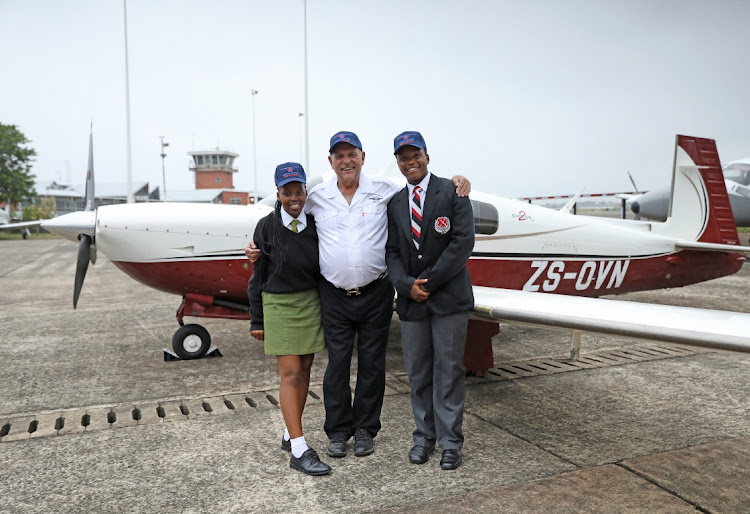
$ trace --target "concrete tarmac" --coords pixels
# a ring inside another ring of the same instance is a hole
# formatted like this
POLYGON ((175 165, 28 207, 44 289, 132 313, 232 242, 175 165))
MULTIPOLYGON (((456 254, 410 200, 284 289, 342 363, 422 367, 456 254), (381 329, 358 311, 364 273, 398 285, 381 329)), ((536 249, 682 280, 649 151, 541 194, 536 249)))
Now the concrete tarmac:
MULTIPOLYGON (((407 461, 413 424, 396 315, 393 321, 387 357, 387 393, 374 455, 337 459, 326 457, 321 384, 327 359, 323 351, 313 365, 311 392, 303 421, 306 439, 334 469, 328 477, 309 477, 289 469, 289 455, 278 448, 284 424, 277 403, 278 378, 275 359, 264 355, 262 345, 249 337, 247 322, 185 318, 205 326, 224 357, 165 363, 162 349, 171 347, 180 298, 147 288, 123 274, 103 256, 89 269, 77 310, 71 308, 77 246, 58 239, 0 242, 0 402, 0 512, 340 512, 359 511, 430 512, 749 512, 750 397, 750 356, 618 338, 583 336, 580 363, 566 363, 570 338, 559 332, 504 325, 493 345, 496 367, 488 379, 468 378, 463 466, 454 471, 441 471, 438 452, 425 465, 415 466, 407 461)), ((750 312, 750 269, 746 266, 736 275, 679 289, 634 293, 620 299, 750 312)))

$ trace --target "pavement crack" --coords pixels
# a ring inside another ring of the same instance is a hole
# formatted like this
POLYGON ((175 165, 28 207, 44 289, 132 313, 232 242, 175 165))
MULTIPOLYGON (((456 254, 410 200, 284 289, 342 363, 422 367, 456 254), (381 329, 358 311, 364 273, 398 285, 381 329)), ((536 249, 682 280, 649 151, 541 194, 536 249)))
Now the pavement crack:
POLYGON ((665 486, 653 478, 630 467, 623 462, 616 462, 615 465, 627 471, 648 482, 671 495, 672 495, 684 501, 699 511, 703 513, 711 514, 711 511, 708 510, 677 492, 665 486))
POLYGON ((29 261, 19 260, 18 262, 18 266, 9 270, 1 275, 0 274, 0 278, 3 278, 26 266, 30 265, 38 261, 48 254, 53 252, 57 252, 57 250, 60 245, 65 243, 65 241, 61 241, 61 242, 48 250, 43 252, 39 253, 36 257, 29 261))
POLYGON ((551 450, 550 450, 527 438, 522 436, 507 428, 491 421, 469 410, 465 410, 465 412, 479 420, 489 424, 507 433, 516 438, 521 440, 530 445, 556 458, 574 466, 578 469, 584 469, 580 464, 565 457, 551 450))

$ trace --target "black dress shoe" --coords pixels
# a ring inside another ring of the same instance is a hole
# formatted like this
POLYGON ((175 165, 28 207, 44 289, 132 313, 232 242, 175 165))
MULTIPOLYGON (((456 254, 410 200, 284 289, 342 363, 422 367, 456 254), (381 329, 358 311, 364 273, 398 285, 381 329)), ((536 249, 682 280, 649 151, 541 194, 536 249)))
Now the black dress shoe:
POLYGON ((330 440, 328 445, 327 452, 329 456, 338 458, 346 456, 347 452, 347 440, 342 437, 335 437, 330 440))
POLYGON ((462 459, 460 450, 454 449, 447 449, 443 451, 440 463, 440 465, 443 470, 450 470, 458 468, 462 464, 462 459))
POLYGON ((298 459, 292 455, 290 461, 290 467, 312 476, 317 476, 329 474, 331 471, 331 467, 321 461, 314 449, 309 448, 298 459))
POLYGON ((422 464, 428 461, 430 455, 434 450, 434 446, 428 447, 430 448, 419 445, 415 445, 409 452, 409 461, 414 464, 422 464))
POLYGON ((282 450, 287 451, 291 451, 291 439, 287 440, 282 437, 281 448, 282 450))
POLYGON ((372 454, 374 450, 372 437, 368 431, 362 428, 358 428, 355 432, 354 437, 354 442, 353 447, 355 456, 364 456, 372 454))

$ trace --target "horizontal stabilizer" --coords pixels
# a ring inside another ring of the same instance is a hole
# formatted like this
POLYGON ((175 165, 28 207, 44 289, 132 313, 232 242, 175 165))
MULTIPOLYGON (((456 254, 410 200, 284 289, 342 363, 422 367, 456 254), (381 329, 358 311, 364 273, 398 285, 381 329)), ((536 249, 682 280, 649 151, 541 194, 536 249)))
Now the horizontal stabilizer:
POLYGON ((675 245, 678 249, 715 252, 724 252, 733 253, 750 254, 750 246, 740 246, 727 244, 692 242, 687 242, 683 243, 676 243, 675 245))
POLYGON ((683 344, 731 351, 750 352, 750 334, 747 329, 750 324, 750 314, 614 300, 579 297, 474 286, 475 306, 471 314, 474 318, 494 321, 501 320, 509 322, 560 330, 573 333, 593 333, 683 344))

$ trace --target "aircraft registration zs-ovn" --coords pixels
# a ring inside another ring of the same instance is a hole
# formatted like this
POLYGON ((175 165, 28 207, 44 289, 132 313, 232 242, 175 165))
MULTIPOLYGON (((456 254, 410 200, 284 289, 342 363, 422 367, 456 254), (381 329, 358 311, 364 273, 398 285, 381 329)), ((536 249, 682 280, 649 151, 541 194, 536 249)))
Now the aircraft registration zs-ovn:
MULTIPOLYGON (((750 247, 740 247, 714 140, 677 135, 670 214, 665 223, 572 215, 569 211, 575 199, 560 211, 474 191, 471 196, 476 228, 476 243, 469 265, 476 301, 472 318, 495 323, 499 320, 563 329, 572 333, 575 354, 583 331, 750 351, 750 314, 733 313, 590 298, 579 298, 689 285, 738 272, 750 247)), ((183 324, 183 316, 249 319, 246 287, 253 268, 243 253, 259 219, 272 211, 269 205, 241 206, 206 204, 150 203, 94 207, 93 154, 90 146, 86 210, 45 221, 44 229, 80 243, 73 301, 76 306, 89 260, 94 261, 97 248, 125 273, 148 286, 183 297, 176 316, 181 326, 173 337, 173 349, 183 359, 203 356, 210 346, 210 334, 198 324, 183 324)), ((485 341, 471 343, 489 346, 492 332, 483 331, 485 341)), ((385 211, 385 203, 376 208, 385 211)))

